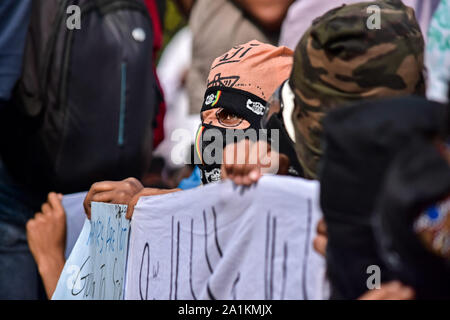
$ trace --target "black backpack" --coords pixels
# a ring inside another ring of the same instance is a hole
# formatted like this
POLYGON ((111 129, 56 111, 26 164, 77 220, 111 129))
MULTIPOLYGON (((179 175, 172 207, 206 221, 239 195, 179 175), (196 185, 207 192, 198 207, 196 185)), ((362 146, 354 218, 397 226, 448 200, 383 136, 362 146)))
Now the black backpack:
POLYGON ((141 178, 150 163, 155 119, 161 96, 157 86, 153 66, 153 31, 150 17, 142 0, 33 0, 31 19, 24 57, 23 73, 13 96, 14 104, 1 116, 2 130, 1 156, 10 173, 24 183, 40 190, 53 190, 66 193, 87 190, 93 182, 105 180, 119 180, 132 176, 141 178), (81 10, 81 29, 70 29, 67 23, 73 12, 67 9, 72 5, 77 5, 81 10))

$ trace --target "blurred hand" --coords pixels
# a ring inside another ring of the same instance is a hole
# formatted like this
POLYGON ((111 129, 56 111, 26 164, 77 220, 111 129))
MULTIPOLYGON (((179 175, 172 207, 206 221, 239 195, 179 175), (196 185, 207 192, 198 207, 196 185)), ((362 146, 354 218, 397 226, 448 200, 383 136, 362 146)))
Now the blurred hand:
POLYGON ((106 181, 94 183, 91 187, 84 201, 83 205, 88 218, 91 219, 91 202, 99 202, 117 204, 123 204, 127 205, 133 197, 141 191, 144 187, 137 179, 133 178, 128 178, 121 181, 116 182, 112 181, 106 181))
POLYGON ((283 175, 287 174, 289 165, 289 160, 287 156, 271 150, 270 145, 265 141, 261 141, 253 142, 246 139, 236 143, 227 145, 224 150, 223 163, 221 169, 222 179, 231 179, 235 184, 248 186, 255 183, 265 174, 278 174, 283 175))
POLYGON ((415 294, 414 290, 410 287, 404 285, 398 281, 393 281, 381 285, 380 289, 374 289, 368 291, 363 295, 357 300, 412 300, 415 298, 415 294))
POLYGON ((325 258, 328 238, 327 229, 326 224, 323 218, 318 222, 317 229, 317 234, 313 242, 313 246, 316 251, 325 258))
POLYGON ((141 197, 152 196, 161 195, 176 192, 181 191, 181 189, 167 189, 147 188, 143 188, 141 191, 136 194, 135 195, 128 203, 128 205, 126 217, 127 219, 131 219, 134 211, 134 208, 141 197))
POLYGON ((41 212, 36 213, 34 217, 27 222, 26 227, 28 244, 31 252, 37 264, 40 273, 43 280, 46 291, 49 298, 51 297, 56 287, 56 285, 65 263, 65 259, 64 255, 66 242, 66 217, 64 209, 62 205, 62 194, 50 193, 48 196, 47 202, 42 205, 41 212))

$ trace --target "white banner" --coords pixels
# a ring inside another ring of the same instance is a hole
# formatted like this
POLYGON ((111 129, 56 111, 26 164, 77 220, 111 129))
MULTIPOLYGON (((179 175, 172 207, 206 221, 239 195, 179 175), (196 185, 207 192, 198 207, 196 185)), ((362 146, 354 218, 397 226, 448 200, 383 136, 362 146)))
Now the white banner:
POLYGON ((118 300, 123 299, 123 293, 127 250, 129 235, 129 221, 125 219, 127 206, 95 203, 95 201, 92 205, 92 219, 86 221, 78 239, 65 265, 52 298, 54 300, 80 300, 84 299, 107 300, 118 300))
POLYGON ((322 299, 326 263, 312 248, 317 223, 321 216, 318 200, 319 186, 317 182, 278 176, 265 176, 257 185, 250 188, 237 187, 230 182, 211 185, 201 188, 160 196, 141 198, 136 207, 132 219, 125 295, 127 299, 322 299))
POLYGON ((83 202, 86 196, 87 192, 80 192, 82 193, 71 194, 63 196, 62 202, 66 215, 66 225, 67 229, 66 234, 66 245, 65 256, 67 260, 84 226, 86 216, 85 211, 83 206, 83 202))

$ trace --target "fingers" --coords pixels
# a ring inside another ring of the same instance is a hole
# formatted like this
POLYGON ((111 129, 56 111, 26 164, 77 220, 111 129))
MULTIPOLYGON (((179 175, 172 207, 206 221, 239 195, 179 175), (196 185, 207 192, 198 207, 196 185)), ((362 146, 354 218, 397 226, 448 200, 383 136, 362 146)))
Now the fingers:
POLYGON ((233 145, 228 145, 224 148, 223 155, 223 162, 222 166, 227 177, 231 179, 234 175, 234 166, 236 162, 235 160, 235 156, 237 148, 237 144, 231 144, 233 145))
POLYGON ((243 178, 245 174, 246 170, 246 166, 243 164, 234 164, 233 173, 232 177, 231 178, 236 184, 241 185, 243 184, 243 178))
POLYGON ((34 217, 27 221, 26 226, 26 230, 27 234, 34 234, 39 227, 39 226, 46 223, 47 219, 44 213, 39 212, 35 214, 34 217))
POLYGON ((89 193, 85 198, 84 202, 83 200, 83 205, 86 215, 88 219, 91 219, 91 215, 90 202, 91 202, 89 198, 88 199, 89 195, 89 193))
MULTIPOLYGON (((108 191, 106 192, 96 193, 92 195, 91 199, 90 200, 91 204, 93 202, 100 202, 109 203, 114 199, 115 191, 108 191)), ((124 204, 126 204, 125 202, 124 204)))
POLYGON ((410 300, 414 299, 415 295, 414 290, 410 287, 404 285, 398 281, 393 281, 388 283, 382 284, 380 289, 376 289, 370 290, 358 299, 360 300, 410 300))
POLYGON ((28 220, 26 224, 26 228, 27 234, 33 230, 35 226, 36 222, 37 221, 33 218, 32 218, 28 220))
POLYGON ((319 221, 316 228, 317 234, 313 241, 313 246, 316 251, 321 255, 325 257, 326 253, 326 249, 328 240, 327 229, 326 224, 323 218, 319 220, 319 221))
POLYGON ((262 175, 261 171, 257 168, 251 170, 249 174, 248 173, 249 180, 250 178, 251 183, 255 183, 260 179, 262 175))
POLYGON ((145 188, 142 190, 134 196, 133 196, 131 200, 129 201, 127 210, 126 219, 131 219, 134 211, 134 208, 138 202, 141 197, 148 196, 163 194, 165 190, 161 189, 145 188))
POLYGON ((36 214, 34 218, 42 216, 40 215, 51 216, 64 216, 64 208, 61 201, 62 199, 62 195, 60 194, 56 194, 55 192, 51 192, 48 194, 47 201, 41 207, 41 212, 36 214))
POLYGON ((135 205, 136 205, 139 200, 139 199, 142 195, 142 193, 139 193, 135 195, 128 204, 126 216, 126 219, 131 220, 134 210, 135 205))
POLYGON ((288 157, 284 154, 279 154, 279 165, 278 174, 281 175, 287 175, 289 171, 290 161, 288 157))
POLYGON ((150 196, 162 195, 175 192, 181 191, 181 189, 166 189, 148 188, 144 188, 138 193, 129 201, 127 211, 126 218, 130 220, 132 218, 134 210, 135 207, 141 197, 150 196))
POLYGON ((317 253, 318 253, 324 257, 326 256, 326 252, 327 242, 328 241, 327 237, 319 235, 318 235, 314 238, 313 245, 313 246, 317 253))
POLYGON ((317 227, 317 233, 323 235, 327 235, 327 227, 324 219, 323 218, 319 220, 317 227))
POLYGON ((248 186, 258 181, 261 175, 260 170, 258 155, 256 152, 257 144, 246 139, 236 143, 229 145, 225 148, 222 169, 222 178, 232 180, 235 184, 248 186))
POLYGON ((48 202, 44 203, 41 207, 41 210, 42 214, 47 215, 52 215, 52 209, 49 203, 48 202))
POLYGON ((101 182, 97 182, 92 185, 90 191, 94 192, 92 193, 104 192, 108 191, 113 190, 117 182, 113 181, 103 181, 101 182))
POLYGON ((233 168, 233 174, 229 177, 235 184, 240 185, 249 186, 254 183, 258 181, 260 176, 261 176, 260 171, 260 169, 255 165, 247 164, 243 164, 245 165, 234 165, 233 168))
POLYGON ((260 168, 256 165, 247 165, 249 166, 245 166, 244 170, 242 173, 242 185, 249 186, 257 182, 260 178, 262 176, 260 168))
POLYGON ((50 193, 47 198, 47 202, 42 205, 41 212, 37 212, 26 224, 26 230, 28 246, 38 266, 40 272, 54 266, 56 261, 62 262, 59 264, 64 266, 64 254, 66 235, 66 222, 64 210, 61 202, 62 195, 54 193, 50 193))
POLYGON ((223 180, 228 179, 229 175, 228 177, 228 172, 226 164, 223 163, 221 166, 221 180, 223 180))
POLYGON ((126 219, 131 219, 134 211, 134 208, 141 197, 148 196, 163 194, 167 190, 160 189, 148 188, 144 188, 138 193, 134 196, 131 199, 128 203, 128 207, 127 210, 126 219))
POLYGON ((113 190, 115 186, 115 182, 109 181, 105 181, 101 182, 98 182, 93 184, 90 189, 84 200, 83 204, 86 214, 89 220, 91 217, 91 205, 92 199, 97 193, 106 192, 113 190))
POLYGON ((127 185, 129 189, 138 190, 142 190, 143 188, 143 186, 139 180, 133 177, 132 177, 125 179, 123 182, 127 185))
POLYGON ((363 295, 359 300, 409 300, 414 299, 415 294, 413 289, 404 285, 397 281, 393 281, 386 284, 383 284, 380 289, 375 289, 368 292, 363 295))
POLYGON ((65 212, 64 208, 62 204, 62 194, 57 194, 53 192, 52 192, 50 193, 49 193, 47 202, 49 205, 51 209, 51 214, 55 215, 56 216, 64 216, 65 212))
POLYGON ((257 170, 257 162, 258 164, 257 154, 252 152, 254 148, 255 144, 246 139, 241 141, 237 145, 237 161, 234 167, 232 180, 238 185, 248 186, 252 184, 249 174, 252 170, 257 170))
POLYGON ((93 184, 88 193, 83 203, 84 208, 87 215, 90 220, 91 217, 91 202, 101 202, 119 204, 128 204, 132 197, 143 189, 142 185, 137 179, 133 178, 128 178, 119 182, 108 181, 100 182, 93 184))
POLYGON ((391 289, 389 291, 389 299, 392 300, 411 300, 415 298, 415 294, 414 290, 410 287, 401 284, 401 283, 397 283, 397 288, 391 289))

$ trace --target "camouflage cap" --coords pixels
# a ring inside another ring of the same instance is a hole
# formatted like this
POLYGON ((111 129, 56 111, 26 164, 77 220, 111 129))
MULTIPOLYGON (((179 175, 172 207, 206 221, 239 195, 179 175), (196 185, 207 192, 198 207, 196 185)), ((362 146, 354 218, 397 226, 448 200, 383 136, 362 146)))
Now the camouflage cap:
POLYGON ((317 165, 321 155, 322 118, 330 110, 336 107, 364 99, 413 94, 424 94, 425 89, 423 73, 424 67, 423 63, 424 41, 412 8, 407 7, 399 0, 386 0, 360 3, 336 8, 316 19, 300 41, 295 51, 293 69, 290 79, 290 85, 295 94, 295 109, 292 116, 296 131, 296 151, 307 178, 317 179, 317 165), (380 29, 370 29, 369 20, 375 13, 379 12, 380 22, 380 29), (367 10, 374 7, 376 11, 367 10))

